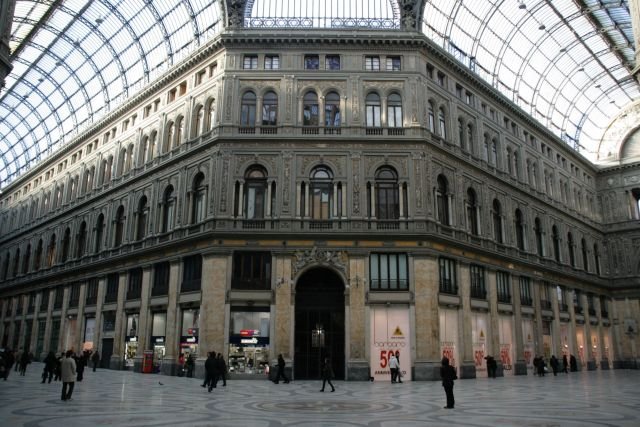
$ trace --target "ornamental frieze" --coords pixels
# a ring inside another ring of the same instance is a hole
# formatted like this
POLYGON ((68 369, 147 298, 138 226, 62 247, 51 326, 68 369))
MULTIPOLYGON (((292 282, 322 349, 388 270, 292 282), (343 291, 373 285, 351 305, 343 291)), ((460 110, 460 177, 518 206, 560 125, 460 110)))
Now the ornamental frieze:
POLYGON ((293 264, 293 274, 296 275, 308 266, 313 265, 331 266, 343 273, 346 274, 346 265, 348 261, 348 257, 346 251, 335 251, 319 249, 315 246, 308 250, 300 250, 295 252, 293 264))

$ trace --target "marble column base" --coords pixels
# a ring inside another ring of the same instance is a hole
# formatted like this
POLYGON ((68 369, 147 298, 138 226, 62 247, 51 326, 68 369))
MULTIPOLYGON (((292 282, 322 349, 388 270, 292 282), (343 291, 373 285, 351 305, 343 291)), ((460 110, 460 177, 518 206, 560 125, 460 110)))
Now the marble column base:
POLYGON ((206 359, 204 358, 200 358, 196 360, 193 375, 194 378, 200 378, 204 380, 206 375, 205 365, 206 359))
POLYGON ((471 363, 463 363, 458 369, 458 377, 461 379, 472 379, 476 378, 476 371, 475 364, 471 363))
POLYGON ((370 369, 369 364, 365 361, 349 361, 347 365, 347 380, 352 381, 368 381, 370 378, 370 369))
POLYGON ((587 370, 590 371, 597 370, 597 365, 595 361, 593 360, 589 360, 587 363, 587 370))
POLYGON ((133 372, 140 373, 142 373, 143 363, 143 357, 135 357, 134 360, 133 372))
POLYGON ((178 364, 176 359, 172 357, 166 357, 163 359, 160 371, 161 374, 169 376, 173 376, 177 375, 178 369, 178 364))
POLYGON ((412 378, 416 381, 437 381, 441 380, 440 373, 441 362, 415 362, 413 370, 412 378))
POLYGON ((526 363, 523 361, 517 361, 514 365, 513 367, 514 371, 514 375, 528 375, 526 363))
POLYGON ((112 355, 109 362, 109 369, 116 370, 122 370, 123 368, 123 361, 121 357, 117 355, 112 355))

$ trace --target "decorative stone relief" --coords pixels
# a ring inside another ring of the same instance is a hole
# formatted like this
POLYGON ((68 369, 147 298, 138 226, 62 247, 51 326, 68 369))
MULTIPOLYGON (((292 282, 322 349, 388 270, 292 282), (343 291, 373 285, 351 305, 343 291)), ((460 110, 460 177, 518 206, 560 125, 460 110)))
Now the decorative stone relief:
POLYGON ((630 176, 624 177, 625 186, 626 185, 632 185, 640 182, 640 175, 633 175, 635 176, 630 176))
POLYGON ((246 0, 227 0, 226 5, 228 21, 228 26, 231 27, 242 28, 244 23, 244 16, 246 4, 246 0))
POLYGON ((370 90, 375 90, 385 94, 393 90, 397 91, 402 93, 404 85, 402 81, 366 81, 363 83, 363 87, 365 94, 370 90))
POLYGON ((227 154, 223 154, 222 177, 221 191, 220 208, 220 212, 227 212, 227 190, 229 178, 229 172, 230 156, 227 154))
POLYGON ((353 215, 360 215, 360 161, 361 156, 360 153, 352 153, 352 161, 353 183, 353 215))
POLYGON ((424 153, 414 153, 413 158, 415 182, 415 201, 417 210, 422 210, 423 205, 422 192, 423 194, 422 170, 421 165, 423 161, 424 157, 424 153))
POLYGON ((400 26, 402 30, 415 30, 418 20, 418 16, 417 11, 420 6, 416 3, 422 3, 415 0, 398 0, 398 4, 400 8, 400 26))
POLYGON ((298 251, 294 254, 293 271, 294 275, 296 275, 307 266, 316 264, 321 265, 328 265, 332 266, 343 273, 346 273, 346 264, 348 260, 347 252, 341 251, 334 251, 318 249, 315 245, 312 249, 302 251, 298 251))
POLYGON ((352 93, 352 109, 351 109, 353 116, 353 123, 360 123, 360 108, 359 104, 358 83, 358 78, 354 76, 351 77, 352 93))
POLYGON ((327 93, 328 91, 333 90, 339 91, 341 95, 345 95, 347 90, 346 81, 330 80, 323 81, 311 80, 306 80, 303 79, 299 80, 298 93, 300 97, 309 90, 316 90, 320 93, 317 95, 321 96, 327 93))
POLYGON ((416 79, 411 79, 411 93, 412 115, 412 123, 415 123, 414 124, 418 122, 418 104, 417 100, 418 84, 416 79))
POLYGON ((267 88, 272 89, 277 92, 279 92, 280 80, 240 80, 239 89, 239 93, 246 89, 252 89, 258 92, 260 92, 267 88))
POLYGON ((225 121, 231 121, 232 117, 232 104, 233 98, 232 98, 234 79, 225 78, 224 83, 226 96, 225 121))
POLYGON ((292 120, 293 93, 293 87, 295 82, 293 75, 286 75, 286 93, 285 116, 285 120, 290 123, 292 120))
POLYGON ((283 166, 284 181, 282 186, 283 196, 283 212, 288 212, 289 200, 289 192, 291 169, 291 162, 292 154, 289 152, 284 152, 282 155, 284 165, 283 166))

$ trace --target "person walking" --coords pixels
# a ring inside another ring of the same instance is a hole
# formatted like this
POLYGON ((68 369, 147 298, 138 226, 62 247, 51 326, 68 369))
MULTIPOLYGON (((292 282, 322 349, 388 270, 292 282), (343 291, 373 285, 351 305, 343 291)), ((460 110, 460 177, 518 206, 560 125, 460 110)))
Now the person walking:
POLYGON ((13 350, 9 349, 6 349, 4 353, 4 358, 5 368, 3 378, 6 381, 9 375, 11 369, 15 362, 15 358, 13 350))
POLYGON ((46 357, 43 362, 44 366, 42 377, 42 383, 46 382, 48 376, 48 383, 51 383, 53 377, 57 362, 54 352, 50 351, 46 357))
POLYGON ((15 357, 15 366, 14 371, 18 372, 21 365, 22 355, 23 357, 24 352, 22 348, 21 348, 16 352, 15 357))
POLYGON ((20 359, 19 368, 19 372, 21 376, 25 376, 26 372, 27 365, 31 363, 31 358, 30 360, 29 352, 25 350, 26 351, 23 351, 20 359))
POLYGON ((401 379, 403 375, 402 372, 400 365, 400 354, 399 350, 396 350, 395 355, 397 365, 396 372, 396 379, 398 383, 403 383, 401 379))
POLYGON ((559 366, 559 362, 555 355, 552 355, 549 363, 552 369, 553 375, 556 376, 557 376, 557 374, 559 366))
POLYGON ((76 361, 77 381, 80 382, 83 380, 83 376, 84 370, 86 364, 86 360, 83 354, 79 354, 81 355, 76 355, 75 359, 76 361))
POLYGON ((72 350, 68 350, 65 355, 65 358, 61 362, 61 372, 63 384, 61 398, 62 402, 63 401, 71 400, 71 398, 75 384, 76 376, 76 365, 75 361, 72 356, 73 354, 72 350))
POLYGON ((391 384, 396 383, 397 376, 398 374, 398 369, 399 365, 396 357, 394 353, 390 352, 389 362, 389 366, 391 378, 391 384))
POLYGON ((60 357, 56 357, 56 362, 54 370, 54 381, 59 381, 61 378, 61 364, 62 360, 64 357, 64 352, 61 352, 60 357))
POLYGON ((96 372, 96 370, 99 364, 100 360, 100 355, 98 351, 94 351, 94 352, 91 357, 92 362, 93 366, 93 372, 96 372))
POLYGON ((440 370, 440 375, 442 380, 442 384, 445 390, 447 403, 445 407, 447 409, 453 409, 455 402, 453 391, 454 381, 458 378, 455 369, 449 364, 449 360, 447 357, 443 357, 440 370))
POLYGON ((209 352, 207 358, 205 362, 205 382, 200 386, 204 387, 208 387, 208 392, 211 392, 213 387, 215 387, 214 382, 215 373, 216 367, 216 352, 209 352))
POLYGON ((191 378, 193 377, 193 373, 195 366, 195 357, 193 354, 189 354, 186 360, 185 365, 187 372, 186 371, 186 376, 187 378, 191 378))
POLYGON ((563 354, 562 360, 563 366, 563 372, 566 374, 568 374, 568 366, 569 364, 568 359, 566 354, 563 354))
POLYGON ((226 388, 226 371, 227 369, 225 361, 222 353, 218 353, 216 360, 216 366, 219 377, 217 378, 216 379, 216 385, 218 379, 221 379, 223 383, 222 386, 226 388))
POLYGON ((289 379, 286 377, 285 372, 285 361, 281 353, 278 356, 278 365, 277 373, 276 377, 274 381, 275 384, 278 384, 281 377, 283 379, 285 383, 289 383, 289 379))
POLYGON ((324 393, 325 385, 327 382, 331 387, 331 392, 335 392, 335 388, 331 381, 334 375, 332 367, 328 357, 324 359, 324 364, 322 370, 322 389, 319 391, 324 393))

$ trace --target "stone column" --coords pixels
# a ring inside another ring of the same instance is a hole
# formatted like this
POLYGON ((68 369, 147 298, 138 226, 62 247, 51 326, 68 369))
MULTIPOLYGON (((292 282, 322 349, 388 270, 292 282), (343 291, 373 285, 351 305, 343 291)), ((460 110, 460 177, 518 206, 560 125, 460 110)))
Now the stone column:
POLYGON ((520 277, 512 274, 512 281, 513 299, 512 303, 513 307, 514 315, 515 345, 515 352, 514 375, 527 375, 527 368, 524 359, 523 332, 522 325, 521 303, 520 282, 519 284, 520 277))
MULTIPOLYGON (((569 330, 568 332, 571 342, 572 353, 570 354, 577 358, 576 352, 578 351, 577 336, 576 316, 575 311, 575 306, 573 300, 573 295, 566 290, 567 294, 568 308, 570 317, 569 330)), ((581 363, 577 363, 577 369, 580 370, 581 368, 581 363)), ((571 292, 575 292, 572 289, 571 292)))
POLYGON ((202 280, 201 286, 202 294, 200 308, 199 352, 196 369, 196 375, 204 378, 204 363, 207 357, 207 352, 213 349, 218 349, 224 352, 228 347, 228 326, 225 321, 225 313, 224 306, 226 299, 227 280, 231 270, 231 256, 225 253, 217 253, 211 252, 203 255, 202 280))
POLYGON ((7 315, 7 317, 10 321, 9 330, 7 334, 8 336, 7 344, 9 348, 12 348, 13 350, 17 350, 13 345, 14 339, 14 335, 20 331, 16 331, 16 324, 17 318, 16 320, 17 305, 20 298, 9 297, 13 300, 11 306, 11 311, 7 315))
POLYGON ((601 305, 600 298, 595 298, 594 305, 596 313, 598 320, 597 328, 598 346, 598 351, 600 358, 599 365, 601 369, 605 370, 609 370, 609 363, 607 359, 604 354, 604 345, 605 345, 601 305))
POLYGON ((79 298, 77 310, 77 314, 76 331, 75 335, 76 337, 76 342, 74 343, 74 347, 78 353, 82 352, 83 348, 84 338, 85 318, 84 311, 86 303, 86 296, 87 282, 85 281, 80 283, 79 298))
POLYGON ((368 283, 366 279, 366 257, 362 255, 355 255, 350 258, 349 263, 349 279, 348 294, 346 295, 348 307, 346 307, 349 321, 347 323, 349 327, 347 340, 348 344, 347 380, 368 380, 370 376, 370 366, 366 356, 367 354, 367 331, 369 330, 366 323, 370 320, 366 317, 365 304, 365 297, 368 283))
POLYGON ((414 373, 412 377, 416 380, 439 380, 440 356, 439 313, 438 306, 439 290, 437 258, 428 256, 415 256, 414 261, 415 293, 415 326, 416 359, 414 366, 414 373))
POLYGON ((117 370, 122 369, 124 357, 124 345, 126 322, 126 314, 124 309, 127 286, 127 271, 119 271, 119 279, 117 300, 116 313, 113 348, 113 352, 111 358, 109 368, 117 370))
POLYGON ((563 349, 564 351, 562 337, 560 331, 560 327, 561 323, 560 318, 560 310, 556 286, 552 286, 549 290, 550 294, 550 298, 552 309, 553 314, 552 329, 552 335, 553 345, 556 357, 562 362, 563 349))
POLYGON ((40 355, 36 353, 37 348, 37 338, 39 330, 39 314, 40 308, 41 294, 40 292, 36 294, 34 310, 32 324, 32 330, 30 340, 29 347, 33 353, 36 359, 40 360, 40 355))
POLYGON ((22 308, 21 314, 19 316, 18 341, 18 349, 23 348, 21 349, 27 350, 25 346, 29 344, 29 342, 25 343, 25 339, 26 317, 28 303, 28 299, 24 295, 20 295, 17 300, 22 308))
MULTIPOLYGON (((539 355, 544 356, 544 344, 543 323, 540 300, 541 298, 540 286, 542 286, 538 280, 530 279, 530 286, 532 286, 532 296, 534 311, 534 323, 535 327, 534 332, 535 355, 531 356, 539 355)), ((554 354, 553 347, 549 350, 554 354)))
POLYGON ((140 300, 140 306, 138 331, 138 351, 134 360, 134 372, 142 372, 142 364, 144 356, 144 351, 147 350, 150 331, 149 325, 150 319, 150 313, 149 304, 151 288, 151 281, 152 265, 143 265, 143 270, 140 300))
POLYGON ((102 346, 101 348, 102 332, 103 328, 101 323, 102 319, 102 310, 104 302, 104 298, 106 290, 106 275, 98 278, 98 290, 96 300, 95 324, 94 341, 94 351, 98 351, 102 358, 102 346))
POLYGON ((169 283, 167 309, 165 354, 161 368, 164 375, 175 375, 177 371, 178 359, 177 351, 179 346, 179 335, 180 321, 177 317, 177 305, 179 294, 179 287, 181 271, 181 259, 175 258, 170 261, 169 283))
POLYGON ((294 313, 295 289, 293 284, 291 255, 284 253, 280 253, 275 258, 274 278, 273 282, 276 283, 275 291, 275 299, 272 311, 274 314, 272 332, 272 352, 270 353, 271 365, 274 366, 277 355, 282 354, 287 366, 286 375, 292 379, 293 364, 296 362, 293 359, 292 329, 294 326, 294 313), (279 281, 280 277, 283 281, 279 281))
POLYGON ((585 357, 587 361, 587 368, 589 371, 598 369, 597 368, 596 362, 592 355, 593 345, 591 335, 591 316, 589 312, 589 308, 588 301, 586 293, 581 293, 580 298, 585 320, 584 333, 584 347, 585 357))
POLYGON ((49 294, 47 310, 46 315, 46 322, 44 338, 43 353, 47 354, 50 350, 55 352, 58 349, 49 349, 50 344, 52 323, 52 316, 55 297, 55 288, 50 289, 46 289, 42 292, 48 292, 49 294))
POLYGON ((68 325, 67 312, 69 304, 69 299, 70 287, 66 285, 63 289, 63 298, 60 317, 60 325, 58 341, 58 347, 55 352, 58 353, 69 350, 70 349, 65 348, 65 340, 67 325, 68 325))
POLYGON ((460 340, 462 361, 460 365, 459 377, 463 379, 470 378, 476 378, 476 372, 474 360, 471 309, 471 297, 470 293, 471 285, 471 281, 469 264, 460 262, 459 279, 459 285, 461 301, 461 308, 458 309, 458 320, 462 334, 462 339, 460 340))
POLYGON ((490 347, 487 351, 487 355, 493 356, 496 361, 497 367, 496 372, 496 376, 504 376, 504 371, 501 357, 500 356, 499 314, 498 313, 497 286, 497 279, 495 270, 487 270, 487 293, 489 304, 489 322, 487 334, 488 336, 487 342, 490 343, 490 347))

